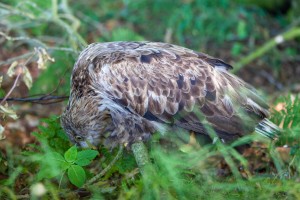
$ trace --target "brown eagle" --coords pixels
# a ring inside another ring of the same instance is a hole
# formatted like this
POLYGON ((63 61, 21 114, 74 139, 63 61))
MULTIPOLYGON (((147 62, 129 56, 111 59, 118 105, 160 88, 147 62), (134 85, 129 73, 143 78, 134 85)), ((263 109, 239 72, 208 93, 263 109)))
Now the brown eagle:
POLYGON ((68 105, 61 117, 61 123, 72 142, 84 147, 89 143, 95 145, 102 143, 112 147, 118 144, 130 144, 140 141, 144 141, 150 138, 151 134, 157 131, 161 133, 179 130, 192 131, 196 134, 208 134, 207 125, 211 127, 223 142, 229 142, 255 131, 267 137, 274 138, 279 131, 278 127, 268 120, 269 113, 267 104, 258 95, 254 88, 229 72, 232 67, 221 60, 199 52, 171 44, 155 42, 110 42, 106 43, 95 43, 88 46, 80 55, 73 69, 71 81, 71 91, 68 105))

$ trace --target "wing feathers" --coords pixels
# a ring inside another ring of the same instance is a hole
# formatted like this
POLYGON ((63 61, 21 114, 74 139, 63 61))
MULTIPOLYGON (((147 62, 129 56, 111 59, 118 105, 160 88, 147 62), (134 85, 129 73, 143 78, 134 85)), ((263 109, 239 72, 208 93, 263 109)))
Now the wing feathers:
MULTIPOLYGON (((117 99, 116 103, 128 108, 147 119, 159 120, 169 123, 175 120, 176 116, 181 116, 185 119, 185 122, 177 121, 176 125, 184 127, 189 124, 191 130, 203 130, 200 120, 196 117, 196 113, 200 111, 212 126, 217 130, 235 135, 244 133, 245 127, 247 127, 239 115, 238 111, 242 108, 254 113, 252 121, 258 121, 263 117, 268 115, 267 108, 247 84, 226 71, 233 67, 221 60, 213 58, 205 54, 200 53, 181 47, 169 44, 146 42, 114 42, 108 43, 94 44, 88 47, 79 58, 87 57, 86 62, 93 62, 95 67, 94 71, 98 73, 97 80, 93 80, 100 87, 92 86, 98 89, 100 93, 112 99, 117 99), (187 116, 182 116, 183 112, 187 116)), ((74 71, 85 62, 78 60, 74 71)))

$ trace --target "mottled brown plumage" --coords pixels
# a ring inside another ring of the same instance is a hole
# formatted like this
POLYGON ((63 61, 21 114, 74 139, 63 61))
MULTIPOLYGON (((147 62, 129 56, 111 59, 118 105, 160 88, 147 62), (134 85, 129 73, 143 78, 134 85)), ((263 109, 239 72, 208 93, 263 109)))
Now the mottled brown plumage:
POLYGON ((110 146, 114 146, 119 143, 131 143, 140 140, 147 140, 153 132, 158 131, 162 132, 183 129, 200 134, 208 134, 202 123, 209 124, 224 141, 231 141, 246 134, 252 133, 258 127, 257 132, 270 137, 274 136, 277 130, 276 126, 267 120, 268 114, 268 107, 252 87, 227 71, 233 67, 220 60, 192 50, 171 44, 152 42, 111 42, 109 43, 97 43, 89 45, 80 55, 74 67, 71 82, 71 92, 68 106, 62 115, 62 125, 68 134, 71 140, 83 146, 87 145, 86 141, 96 145, 100 142, 110 146))

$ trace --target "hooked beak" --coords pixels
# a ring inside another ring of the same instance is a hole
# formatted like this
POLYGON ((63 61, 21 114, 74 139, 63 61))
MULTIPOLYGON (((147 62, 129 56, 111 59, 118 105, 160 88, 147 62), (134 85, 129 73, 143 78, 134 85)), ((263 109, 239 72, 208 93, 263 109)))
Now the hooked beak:
POLYGON ((80 141, 82 142, 78 142, 79 146, 83 148, 88 148, 96 150, 97 148, 97 147, 88 141, 80 141))

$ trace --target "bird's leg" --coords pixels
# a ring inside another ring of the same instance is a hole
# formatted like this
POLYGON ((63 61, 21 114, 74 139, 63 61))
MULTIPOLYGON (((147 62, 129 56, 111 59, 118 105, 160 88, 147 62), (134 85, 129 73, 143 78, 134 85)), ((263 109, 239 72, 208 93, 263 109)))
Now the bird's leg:
POLYGON ((150 162, 150 161, 146 146, 144 144, 142 141, 140 141, 133 144, 132 144, 131 148, 133 152, 134 156, 140 171, 143 176, 145 170, 145 166, 149 164, 150 162))
MULTIPOLYGON (((147 129, 151 129, 148 127, 144 127, 145 123, 142 121, 140 116, 134 115, 128 113, 120 112, 122 111, 118 112, 111 112, 112 117, 114 123, 116 127, 114 131, 115 132, 110 135, 117 135, 115 136, 121 135, 120 132, 123 135, 131 135, 133 140, 137 141, 132 144, 131 143, 131 148, 140 171, 143 176, 144 174, 146 165, 150 164, 150 161, 147 149, 144 144, 140 139, 142 139, 144 134, 139 133, 135 127, 139 127, 142 131, 140 132, 142 132, 147 129), (133 133, 134 134, 129 134, 129 133, 133 133)), ((125 146, 129 143, 124 143, 125 146)), ((124 139, 125 141, 126 142, 126 139, 124 139)))

